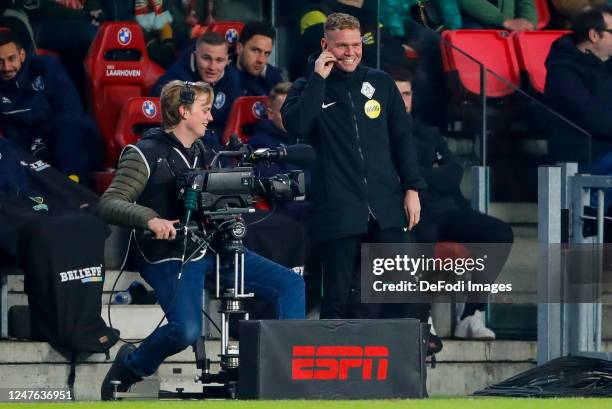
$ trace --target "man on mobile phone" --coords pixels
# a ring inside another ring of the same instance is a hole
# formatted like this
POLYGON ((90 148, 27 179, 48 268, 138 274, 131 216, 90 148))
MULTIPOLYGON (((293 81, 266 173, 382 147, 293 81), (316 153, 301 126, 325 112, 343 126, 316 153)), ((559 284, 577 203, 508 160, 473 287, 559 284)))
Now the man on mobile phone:
POLYGON ((359 303, 360 295, 359 259, 361 242, 400 243, 412 241, 410 231, 420 220, 420 206, 418 191, 426 186, 420 175, 414 147, 406 125, 409 121, 400 95, 392 79, 386 73, 361 65, 362 45, 359 20, 349 14, 333 13, 327 17, 321 42, 322 52, 315 61, 313 72, 295 82, 281 110, 284 124, 288 132, 311 143, 317 152, 317 159, 312 171, 313 233, 320 246, 323 269, 323 298, 320 318, 377 318, 379 305, 359 303))

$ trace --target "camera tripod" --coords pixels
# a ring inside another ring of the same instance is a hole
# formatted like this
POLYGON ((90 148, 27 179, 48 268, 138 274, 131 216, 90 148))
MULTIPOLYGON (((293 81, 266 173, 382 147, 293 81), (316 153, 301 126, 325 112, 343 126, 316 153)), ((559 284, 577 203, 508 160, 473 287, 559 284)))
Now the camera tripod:
POLYGON ((237 395, 238 372, 239 366, 239 349, 229 343, 230 321, 232 316, 242 316, 244 320, 249 320, 249 313, 244 308, 243 304, 245 299, 253 297, 253 293, 245 293, 244 270, 244 255, 245 249, 243 240, 246 235, 246 226, 240 214, 246 213, 245 209, 235 209, 230 215, 225 212, 211 212, 207 214, 209 222, 204 230, 195 224, 180 227, 176 230, 184 235, 185 241, 190 240, 202 248, 209 248, 213 244, 216 250, 215 259, 215 298, 221 300, 220 310, 221 320, 221 331, 219 361, 221 369, 217 372, 211 372, 211 357, 207 355, 204 335, 200 336, 193 346, 196 358, 196 366, 201 372, 194 380, 203 384, 202 392, 185 392, 183 388, 177 388, 175 392, 160 390, 157 395, 128 392, 118 392, 117 388, 121 383, 112 382, 115 386, 114 399, 131 398, 188 399, 205 399, 210 398, 223 399, 235 399, 237 395), (222 259, 230 257, 233 268, 233 276, 232 285, 222 289, 221 284, 221 273, 222 259))

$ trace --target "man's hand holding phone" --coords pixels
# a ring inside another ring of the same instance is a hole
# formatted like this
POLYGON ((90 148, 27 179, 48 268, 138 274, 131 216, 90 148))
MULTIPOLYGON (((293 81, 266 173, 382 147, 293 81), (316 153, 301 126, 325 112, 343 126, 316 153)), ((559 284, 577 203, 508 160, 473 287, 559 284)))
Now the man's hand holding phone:
POLYGON ((318 74, 324 79, 328 77, 334 65, 337 60, 330 51, 323 50, 320 55, 315 62, 314 71, 318 74))

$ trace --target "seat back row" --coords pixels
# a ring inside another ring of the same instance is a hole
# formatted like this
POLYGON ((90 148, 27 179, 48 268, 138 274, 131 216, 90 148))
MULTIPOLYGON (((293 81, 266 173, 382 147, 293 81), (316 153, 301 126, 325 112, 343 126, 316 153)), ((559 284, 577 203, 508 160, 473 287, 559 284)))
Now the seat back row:
POLYGON ((537 95, 544 92, 546 74, 545 61, 553 42, 560 37, 570 32, 567 31, 535 31, 512 34, 502 30, 450 30, 442 34, 441 48, 444 70, 456 77, 459 88, 452 90, 460 93, 476 95, 481 95, 481 86, 480 63, 496 75, 487 75, 485 90, 486 96, 496 98, 503 97, 514 93, 515 89, 521 87, 521 72, 525 73, 529 83, 528 89, 537 95))

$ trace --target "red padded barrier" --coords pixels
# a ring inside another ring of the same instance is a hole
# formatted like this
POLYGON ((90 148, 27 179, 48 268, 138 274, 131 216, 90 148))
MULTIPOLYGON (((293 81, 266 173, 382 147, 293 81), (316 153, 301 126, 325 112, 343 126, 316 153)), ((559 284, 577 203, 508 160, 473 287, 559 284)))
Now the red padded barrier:
POLYGON ((547 71, 546 72, 545 61, 549 53, 552 43, 563 35, 570 33, 570 31, 533 31, 527 32, 517 33, 513 35, 520 70, 526 72, 530 85, 536 92, 540 93, 544 92, 545 83, 547 71))
POLYGON ((236 134, 244 143, 248 142, 249 135, 244 131, 244 125, 254 125, 260 119, 267 118, 267 96, 244 96, 236 99, 233 104, 222 139, 222 143, 226 144, 232 134, 236 134))
POLYGON ((114 166, 119 152, 118 146, 115 142, 115 128, 123 105, 128 98, 146 95, 151 89, 164 70, 152 61, 148 56, 142 30, 138 24, 133 22, 107 22, 101 26, 89 50, 84 62, 85 69, 88 79, 88 91, 90 99, 90 108, 97 122, 105 141, 106 147, 106 166, 114 166))
POLYGON ((470 93, 480 95, 480 67, 476 62, 448 44, 451 44, 466 53, 494 73, 507 81, 507 83, 490 74, 487 75, 486 93, 487 97, 502 97, 512 94, 515 88, 520 85, 520 74, 513 42, 508 31, 488 30, 453 30, 444 32, 442 46, 447 58, 447 71, 457 71, 460 86, 470 93))

